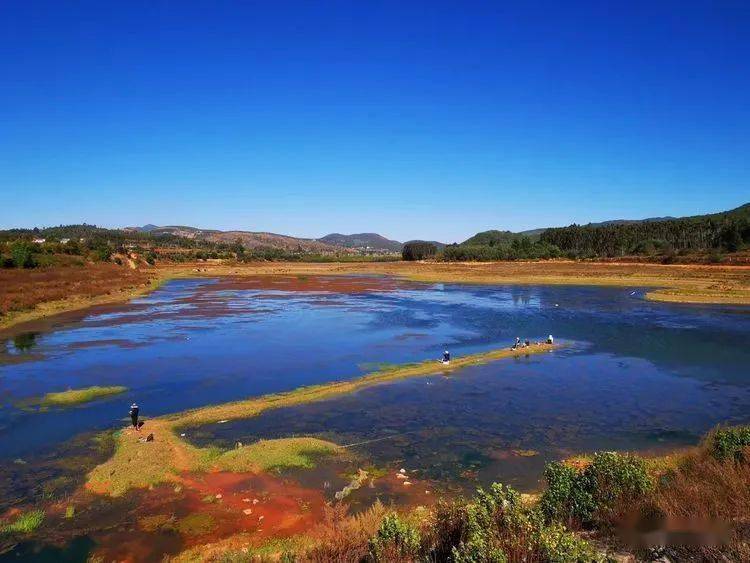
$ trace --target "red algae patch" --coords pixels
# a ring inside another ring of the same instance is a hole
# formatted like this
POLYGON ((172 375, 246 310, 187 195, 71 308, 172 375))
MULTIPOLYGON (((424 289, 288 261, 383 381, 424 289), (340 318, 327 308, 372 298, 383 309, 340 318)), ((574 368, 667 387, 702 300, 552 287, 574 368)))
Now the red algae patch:
POLYGON ((177 484, 162 485, 135 493, 127 504, 131 507, 127 515, 131 523, 103 533, 93 532, 91 536, 97 544, 96 555, 104 560, 131 561, 161 561, 164 555, 173 554, 191 547, 215 543, 239 534, 250 544, 259 545, 271 538, 288 537, 304 533, 323 519, 325 501, 322 491, 304 487, 293 481, 267 474, 245 474, 222 472, 180 474, 177 484))
POLYGON ((293 481, 263 473, 253 474, 243 474, 223 472, 185 474, 180 478, 186 488, 185 504, 192 514, 202 513, 213 515, 217 527, 205 537, 200 537, 200 543, 210 542, 225 536, 252 530, 259 539, 290 535, 303 532, 322 517, 325 500, 322 491, 303 487, 293 481))

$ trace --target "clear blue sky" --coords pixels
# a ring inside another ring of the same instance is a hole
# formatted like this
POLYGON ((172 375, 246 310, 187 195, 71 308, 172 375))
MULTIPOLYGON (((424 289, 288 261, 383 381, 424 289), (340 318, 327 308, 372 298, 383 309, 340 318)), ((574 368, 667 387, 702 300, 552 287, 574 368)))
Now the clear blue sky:
POLYGON ((427 238, 451 242, 492 227, 513 230, 617 218, 692 214, 726 209, 750 201, 750 5, 747 1, 567 2, 312 1, 102 2, 7 0, 0 10, 0 227, 50 225, 83 221, 108 226, 154 223, 272 231, 313 238, 331 232, 375 231, 396 239, 427 238))

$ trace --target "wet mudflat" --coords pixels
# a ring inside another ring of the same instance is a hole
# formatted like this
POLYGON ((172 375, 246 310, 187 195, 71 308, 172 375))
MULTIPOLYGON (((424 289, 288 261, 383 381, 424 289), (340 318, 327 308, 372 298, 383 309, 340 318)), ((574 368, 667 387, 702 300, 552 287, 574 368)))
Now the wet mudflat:
MULTIPOLYGON (((370 472, 345 500, 363 508, 376 499, 407 504, 428 502, 432 496, 498 480, 529 490, 537 487, 545 461, 594 449, 661 450, 693 443, 715 423, 750 421, 750 309, 741 307, 671 305, 646 302, 638 288, 476 286, 408 283, 388 278, 295 276, 282 278, 177 280, 128 305, 100 307, 45 328, 11 334, 0 347, 0 446, 3 511, 45 501, 48 512, 43 530, 51 547, 37 555, 76 560, 82 552, 145 560, 241 532, 255 539, 292 534, 319 518, 324 506, 364 468, 370 472), (446 347, 455 355, 494 349, 519 337, 540 340, 550 332, 567 347, 551 353, 473 367, 454 374, 394 382, 327 401, 271 411, 256 418, 187 429, 187 438, 197 444, 227 447, 260 439, 310 434, 347 446, 352 459, 274 475, 225 474, 185 475, 183 487, 161 486, 113 501, 78 491, 81 475, 107 455, 106 444, 90 442, 97 433, 123 426, 130 402, 137 399, 146 417, 361 375, 383 365, 437 358, 446 347), (36 412, 22 407, 30 397, 95 385, 125 385, 127 393, 68 408, 36 412), (267 500, 265 513, 248 506, 254 499, 267 500), (71 501, 80 508, 71 519, 64 515, 71 501)), ((41 550, 38 542, 15 550, 41 550)))

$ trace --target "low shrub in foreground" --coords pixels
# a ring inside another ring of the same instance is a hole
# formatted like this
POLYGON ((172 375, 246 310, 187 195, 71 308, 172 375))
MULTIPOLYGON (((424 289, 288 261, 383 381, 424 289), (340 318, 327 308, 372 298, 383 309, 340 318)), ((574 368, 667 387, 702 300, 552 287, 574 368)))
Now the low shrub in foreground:
POLYGON ((406 563, 418 562, 497 563, 512 561, 559 563, 600 561, 600 557, 590 544, 558 522, 547 523, 540 509, 523 504, 520 494, 513 489, 495 483, 487 490, 479 489, 471 500, 440 501, 433 510, 419 509, 404 516, 388 511, 379 503, 357 515, 347 515, 345 504, 326 507, 325 522, 310 532, 316 540, 314 547, 285 555, 290 562, 381 562, 406 563))
POLYGON ((417 556, 420 548, 420 533, 415 527, 403 521, 395 514, 389 514, 383 520, 377 532, 370 541, 370 554, 375 561, 393 561, 417 556))
POLYGON ((549 463, 545 471, 545 477, 548 485, 540 501, 540 508, 548 522, 556 521, 585 526, 608 524, 613 524, 626 508, 644 497, 654 486, 648 474, 644 460, 636 455, 601 452, 594 455, 591 463, 582 470, 574 468, 559 462, 549 463))
POLYGON ((745 461, 746 452, 746 448, 750 447, 750 426, 737 426, 735 427, 727 427, 718 429, 708 436, 708 441, 709 451, 714 458, 721 461, 732 459, 736 461, 745 461))
POLYGON ((520 494, 513 489, 499 484, 493 484, 488 491, 480 489, 470 503, 463 505, 444 505, 438 508, 433 520, 430 536, 433 545, 423 545, 424 558, 431 561, 453 561, 457 563, 473 563, 515 561, 563 562, 596 561, 597 555, 590 545, 558 523, 547 525, 540 510, 523 506, 520 494))

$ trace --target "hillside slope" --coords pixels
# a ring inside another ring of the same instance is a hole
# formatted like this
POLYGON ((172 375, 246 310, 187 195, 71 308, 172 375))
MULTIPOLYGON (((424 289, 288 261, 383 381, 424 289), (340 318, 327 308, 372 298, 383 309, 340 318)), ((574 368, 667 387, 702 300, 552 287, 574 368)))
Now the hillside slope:
POLYGON ((400 252, 403 245, 401 242, 389 239, 377 233, 361 233, 348 235, 337 233, 331 233, 317 240, 326 244, 345 248, 364 249, 373 251, 400 252))
POLYGON ((310 253, 332 253, 339 252, 341 248, 311 239, 305 239, 272 233, 235 230, 231 231, 223 231, 211 229, 203 229, 187 226, 161 226, 147 225, 143 227, 128 228, 124 230, 146 232, 153 236, 164 235, 170 235, 195 240, 231 244, 239 241, 246 249, 267 248, 310 253))

